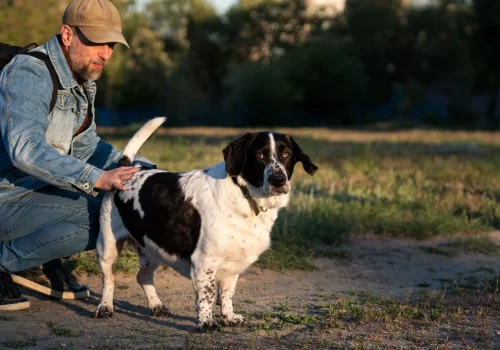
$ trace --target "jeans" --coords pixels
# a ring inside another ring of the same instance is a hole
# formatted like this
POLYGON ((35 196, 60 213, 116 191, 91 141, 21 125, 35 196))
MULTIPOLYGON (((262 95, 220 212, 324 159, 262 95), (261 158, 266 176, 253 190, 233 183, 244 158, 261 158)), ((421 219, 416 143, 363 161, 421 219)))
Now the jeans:
POLYGON ((98 216, 103 196, 93 197, 69 187, 64 189, 53 186, 48 186, 4 202, 0 202, 0 271, 10 273, 17 272, 40 265, 54 259, 66 257, 88 250, 95 249, 96 241, 99 230, 98 216))

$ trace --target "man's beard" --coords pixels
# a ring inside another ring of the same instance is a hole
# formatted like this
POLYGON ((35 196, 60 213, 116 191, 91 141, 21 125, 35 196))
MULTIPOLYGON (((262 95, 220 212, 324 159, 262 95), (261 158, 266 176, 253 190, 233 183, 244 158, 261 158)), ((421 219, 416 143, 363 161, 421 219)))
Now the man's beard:
POLYGON ((92 60, 88 62, 81 58, 77 57, 71 58, 71 50, 67 55, 69 63, 72 70, 77 77, 82 80, 90 80, 94 81, 99 79, 103 71, 103 69, 107 62, 101 59, 97 58, 92 60), (101 69, 94 67, 93 64, 101 65, 103 68, 101 69))

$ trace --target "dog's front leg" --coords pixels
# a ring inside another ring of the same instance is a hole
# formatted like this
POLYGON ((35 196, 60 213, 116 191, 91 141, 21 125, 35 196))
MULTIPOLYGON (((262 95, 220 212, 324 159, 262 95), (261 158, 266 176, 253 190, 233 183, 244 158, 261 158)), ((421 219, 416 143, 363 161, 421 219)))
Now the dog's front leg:
POLYGON ((203 264, 192 265, 191 272, 191 277, 193 282, 195 293, 195 300, 197 315, 197 327, 199 331, 204 332, 208 330, 219 330, 220 328, 217 323, 213 321, 212 314, 212 309, 216 294, 215 276, 216 272, 214 267, 209 267, 203 264))
POLYGON ((222 321, 224 326, 238 326, 243 325, 245 321, 243 316, 239 314, 235 314, 233 311, 233 303, 232 299, 236 288, 237 282, 239 275, 235 275, 222 278, 218 283, 219 295, 221 307, 221 314, 223 319, 222 321))

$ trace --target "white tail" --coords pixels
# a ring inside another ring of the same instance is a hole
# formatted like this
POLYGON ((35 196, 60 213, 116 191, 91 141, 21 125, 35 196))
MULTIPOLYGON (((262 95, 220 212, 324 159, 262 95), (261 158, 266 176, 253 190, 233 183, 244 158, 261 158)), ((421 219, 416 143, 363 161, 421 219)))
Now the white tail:
POLYGON ((131 164, 135 157, 135 156, 140 148, 143 144, 153 133, 158 127, 166 121, 167 117, 157 117, 150 120, 139 130, 136 133, 130 140, 123 151, 122 156, 122 160, 127 159, 131 164))

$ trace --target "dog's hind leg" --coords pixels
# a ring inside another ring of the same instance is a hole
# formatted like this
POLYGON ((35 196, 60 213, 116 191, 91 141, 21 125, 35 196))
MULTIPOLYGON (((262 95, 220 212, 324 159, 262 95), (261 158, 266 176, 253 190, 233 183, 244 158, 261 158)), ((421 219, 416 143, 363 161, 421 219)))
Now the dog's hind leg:
POLYGON ((113 313, 113 301, 115 278, 112 271, 112 267, 123 247, 125 239, 117 240, 113 236, 107 239, 107 242, 103 243, 100 238, 104 235, 101 231, 97 245, 97 252, 99 264, 103 275, 102 281, 103 283, 103 289, 101 301, 95 313, 95 317, 100 318, 109 318, 113 313), (114 243, 109 241, 114 240, 114 243))
POLYGON ((95 312, 95 318, 109 318, 113 313, 113 299, 115 279, 112 271, 112 267, 122 249, 128 234, 125 229, 116 212, 116 208, 112 204, 112 196, 107 194, 104 199, 101 207, 100 228, 100 232, 97 241, 96 249, 98 261, 103 275, 102 279, 103 285, 103 289, 101 301, 95 312))
POLYGON ((157 295, 156 290, 154 286, 154 274, 159 265, 158 263, 152 262, 146 257, 140 253, 139 262, 140 260, 141 267, 137 275, 137 281, 141 286, 146 296, 148 304, 148 307, 151 311, 152 315, 158 317, 171 315, 171 313, 167 306, 163 304, 157 295))
POLYGON ((238 326, 243 325, 245 321, 242 315, 233 313, 233 303, 232 299, 235 291, 238 278, 239 275, 234 275, 221 278, 218 282, 219 295, 221 308, 222 322, 223 326, 238 326))

